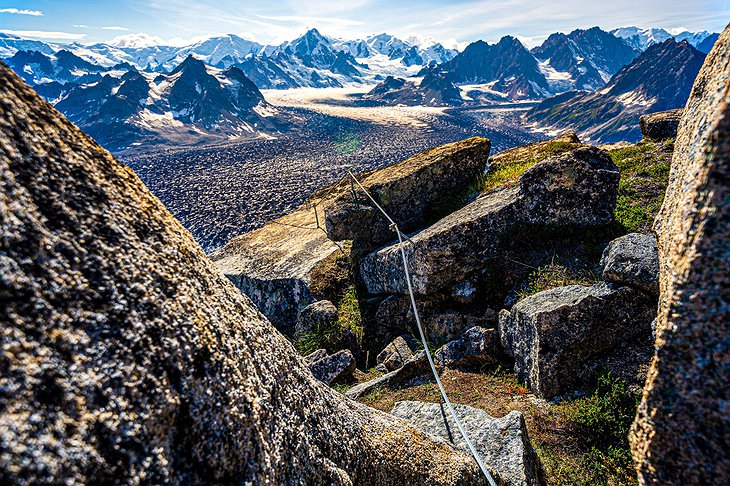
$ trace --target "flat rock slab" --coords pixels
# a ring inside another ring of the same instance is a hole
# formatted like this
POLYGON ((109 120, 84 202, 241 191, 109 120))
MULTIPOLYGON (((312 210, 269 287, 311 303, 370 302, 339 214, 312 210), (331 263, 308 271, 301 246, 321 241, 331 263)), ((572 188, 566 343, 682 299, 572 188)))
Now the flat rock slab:
POLYGON ((584 388, 589 384, 596 363, 601 361, 616 348, 634 340, 640 340, 651 335, 651 324, 656 314, 656 300, 633 288, 603 282, 589 287, 577 285, 561 287, 537 293, 520 301, 509 311, 504 310, 500 313, 499 328, 500 338, 505 351, 515 359, 515 374, 539 397, 549 399, 584 388))
MULTIPOLYGON (((618 187, 619 173, 607 153, 594 148, 581 148, 547 159, 529 168, 519 179, 516 185, 504 187, 485 193, 471 203, 411 237, 412 244, 406 244, 408 261, 414 290, 417 294, 427 295, 452 286, 484 267, 487 260, 500 256, 498 250, 504 236, 514 228, 529 225, 571 226, 586 227, 601 225, 611 221, 618 187)), ((365 257, 360 264, 361 276, 369 292, 373 294, 403 294, 407 291, 398 244, 381 249, 365 257)))
MULTIPOLYGON (((248 296, 276 327, 286 332, 293 332, 298 314, 308 305, 320 298, 312 288, 320 269, 331 265, 343 248, 347 254, 347 245, 335 243, 329 239, 323 229, 317 229, 314 209, 301 208, 292 213, 267 224, 259 229, 234 238, 222 248, 212 253, 210 257, 222 273, 237 287, 248 296)), ((324 218, 320 207, 320 217, 324 218)))
MULTIPOLYGON (((485 412, 465 405, 455 404, 454 408, 475 447, 486 464, 496 470, 506 486, 537 486, 541 484, 541 468, 538 456, 531 445, 522 413, 514 411, 501 418, 493 418, 485 412)), ((423 431, 442 438, 448 441, 464 451, 468 451, 468 447, 447 407, 441 404, 413 401, 396 402, 391 413, 397 417, 405 419, 423 431)))

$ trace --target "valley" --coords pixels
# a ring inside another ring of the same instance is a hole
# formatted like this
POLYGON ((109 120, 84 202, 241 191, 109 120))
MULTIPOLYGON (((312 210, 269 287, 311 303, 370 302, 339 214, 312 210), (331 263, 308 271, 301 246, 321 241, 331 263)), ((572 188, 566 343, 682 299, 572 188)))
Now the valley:
POLYGON ((232 237, 254 229, 298 206, 315 189, 338 179, 350 168, 359 171, 382 167, 399 161, 430 147, 476 135, 487 136, 493 143, 492 153, 545 137, 527 130, 519 118, 532 105, 528 103, 462 108, 357 106, 364 88, 343 88, 321 89, 301 89, 264 91, 265 96, 273 106, 291 113, 302 121, 296 132, 283 134, 277 138, 253 140, 183 149, 168 148, 146 153, 127 151, 119 154, 121 160, 132 168, 149 188, 184 225, 208 253, 221 246, 232 237))

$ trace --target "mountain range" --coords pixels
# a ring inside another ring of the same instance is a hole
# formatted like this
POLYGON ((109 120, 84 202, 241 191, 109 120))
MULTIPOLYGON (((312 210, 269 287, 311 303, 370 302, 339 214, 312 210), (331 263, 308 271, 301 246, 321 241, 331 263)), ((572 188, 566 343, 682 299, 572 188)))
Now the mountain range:
MULTIPOLYGON (((302 36, 276 46, 268 46, 234 35, 217 36, 183 47, 161 45, 157 39, 141 34, 121 36, 109 43, 56 45, 0 33, 0 58, 72 120, 112 150, 158 142, 198 142, 269 136, 291 126, 292 115, 267 104, 259 90, 310 87, 377 86, 362 99, 370 103, 443 106, 548 100, 551 116, 534 112, 533 116, 555 126, 562 123, 555 113, 556 99, 592 99, 585 92, 598 96, 611 86, 617 74, 655 46, 673 38, 666 30, 626 28, 608 32, 594 28, 550 35, 541 45, 529 50, 515 37, 506 36, 494 44, 476 40, 459 52, 432 41, 417 42, 382 33, 358 40, 333 39, 312 28, 302 36)), ((686 46, 708 51, 717 34, 685 32, 674 37, 684 38, 686 46)), ((669 71, 657 69, 655 74, 645 73, 648 83, 677 84, 669 71)), ((677 102, 661 98, 668 93, 665 89, 654 102, 643 101, 647 107, 671 105, 677 102)), ((681 57, 670 64, 683 73, 681 63, 691 61, 690 57, 681 57)))
POLYGON ((209 66, 190 55, 169 74, 155 74, 129 70, 119 78, 106 74, 95 82, 78 86, 57 102, 56 107, 81 128, 106 147, 113 150, 144 144, 148 146, 158 143, 189 143, 265 136, 286 129, 291 119, 266 102, 257 87, 236 66, 223 70, 209 66))
POLYGON ((638 121, 642 114, 683 107, 688 99, 692 86, 706 56, 686 41, 677 42, 672 37, 660 43, 653 44, 632 62, 618 71, 604 88, 593 92, 572 91, 547 99, 532 109, 527 115, 528 120, 542 126, 546 126, 561 130, 570 129, 580 131, 582 139, 603 143, 609 143, 624 140, 634 142, 641 138, 638 121))

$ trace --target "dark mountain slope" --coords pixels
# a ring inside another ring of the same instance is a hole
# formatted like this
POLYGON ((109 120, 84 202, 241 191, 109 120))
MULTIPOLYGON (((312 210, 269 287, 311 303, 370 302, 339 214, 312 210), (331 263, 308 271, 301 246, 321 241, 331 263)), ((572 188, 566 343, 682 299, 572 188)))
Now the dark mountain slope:
MULTIPOLYGON (((601 87, 620 69, 631 62, 640 52, 630 46, 622 39, 602 30, 596 27, 586 30, 578 29, 567 35, 561 33, 551 34, 542 45, 535 48, 530 52, 540 61, 547 61, 548 65, 558 72, 566 72, 570 74, 572 88, 576 89, 593 90, 601 87)), ((553 87, 559 90, 562 86, 558 84, 553 87)))
POLYGON ((446 74, 449 80, 457 84, 494 83, 493 89, 508 94, 510 99, 514 100, 543 98, 549 94, 549 87, 544 75, 540 71, 537 61, 523 45, 515 37, 505 36, 497 44, 491 45, 483 41, 477 41, 466 47, 464 51, 449 61, 438 66, 438 70, 446 74))
POLYGON ((592 93, 576 92, 567 93, 544 101, 527 114, 528 120, 544 125, 562 129, 572 129, 582 132, 582 137, 593 141, 606 143, 625 140, 636 141, 642 137, 637 123, 640 115, 684 106, 695 78, 706 56, 685 41, 678 43, 670 39, 662 43, 651 46, 629 65, 621 69, 603 89, 592 93))

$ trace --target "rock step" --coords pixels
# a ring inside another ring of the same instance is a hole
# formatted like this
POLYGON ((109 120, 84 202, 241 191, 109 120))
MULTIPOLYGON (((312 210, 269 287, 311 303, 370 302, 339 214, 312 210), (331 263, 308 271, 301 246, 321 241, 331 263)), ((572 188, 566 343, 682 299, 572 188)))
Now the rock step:
MULTIPOLYGON (((541 486, 542 470, 539 459, 530 442, 524 418, 521 412, 513 411, 501 418, 494 418, 483 411, 466 405, 454 404, 454 409, 474 446, 486 465, 496 470, 505 486, 541 486)), ((442 404, 413 401, 402 401, 395 403, 391 413, 397 417, 407 420, 421 430, 446 440, 465 452, 469 450, 448 408, 442 404)))

